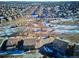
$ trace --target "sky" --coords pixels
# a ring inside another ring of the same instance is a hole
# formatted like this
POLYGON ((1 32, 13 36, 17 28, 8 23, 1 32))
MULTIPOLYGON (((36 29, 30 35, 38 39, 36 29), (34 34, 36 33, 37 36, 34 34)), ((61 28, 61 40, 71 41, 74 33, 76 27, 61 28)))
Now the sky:
POLYGON ((1 1, 79 1, 79 0, 0 0, 1 1))

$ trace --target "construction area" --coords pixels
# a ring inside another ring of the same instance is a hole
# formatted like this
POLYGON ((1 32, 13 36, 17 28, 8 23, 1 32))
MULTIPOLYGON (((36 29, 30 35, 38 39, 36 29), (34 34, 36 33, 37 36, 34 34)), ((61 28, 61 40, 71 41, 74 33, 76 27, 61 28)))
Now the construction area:
POLYGON ((79 2, 22 2, 24 1, 20 2, 19 1, 17 2, 0 2, 0 58, 32 58, 78 58, 79 56, 79 2))

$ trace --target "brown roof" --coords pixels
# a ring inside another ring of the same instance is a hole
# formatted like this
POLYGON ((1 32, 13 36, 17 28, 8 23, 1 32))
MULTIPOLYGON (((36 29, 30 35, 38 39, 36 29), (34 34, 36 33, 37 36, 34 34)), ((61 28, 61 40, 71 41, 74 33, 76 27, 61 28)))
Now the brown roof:
POLYGON ((30 37, 28 38, 26 37, 22 38, 18 37, 20 38, 13 37, 15 38, 10 38, 7 43, 7 45, 10 45, 17 44, 19 40, 23 39, 24 41, 24 45, 35 45, 36 43, 36 39, 30 37))

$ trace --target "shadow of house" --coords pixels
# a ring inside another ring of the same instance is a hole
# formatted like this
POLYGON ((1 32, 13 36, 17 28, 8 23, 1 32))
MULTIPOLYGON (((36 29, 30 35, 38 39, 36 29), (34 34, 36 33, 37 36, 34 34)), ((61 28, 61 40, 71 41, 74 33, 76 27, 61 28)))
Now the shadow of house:
POLYGON ((65 42, 60 40, 54 40, 53 42, 43 45, 40 49, 39 47, 39 52, 44 55, 49 57, 62 58, 66 57, 65 54, 67 47, 68 43, 65 42))

